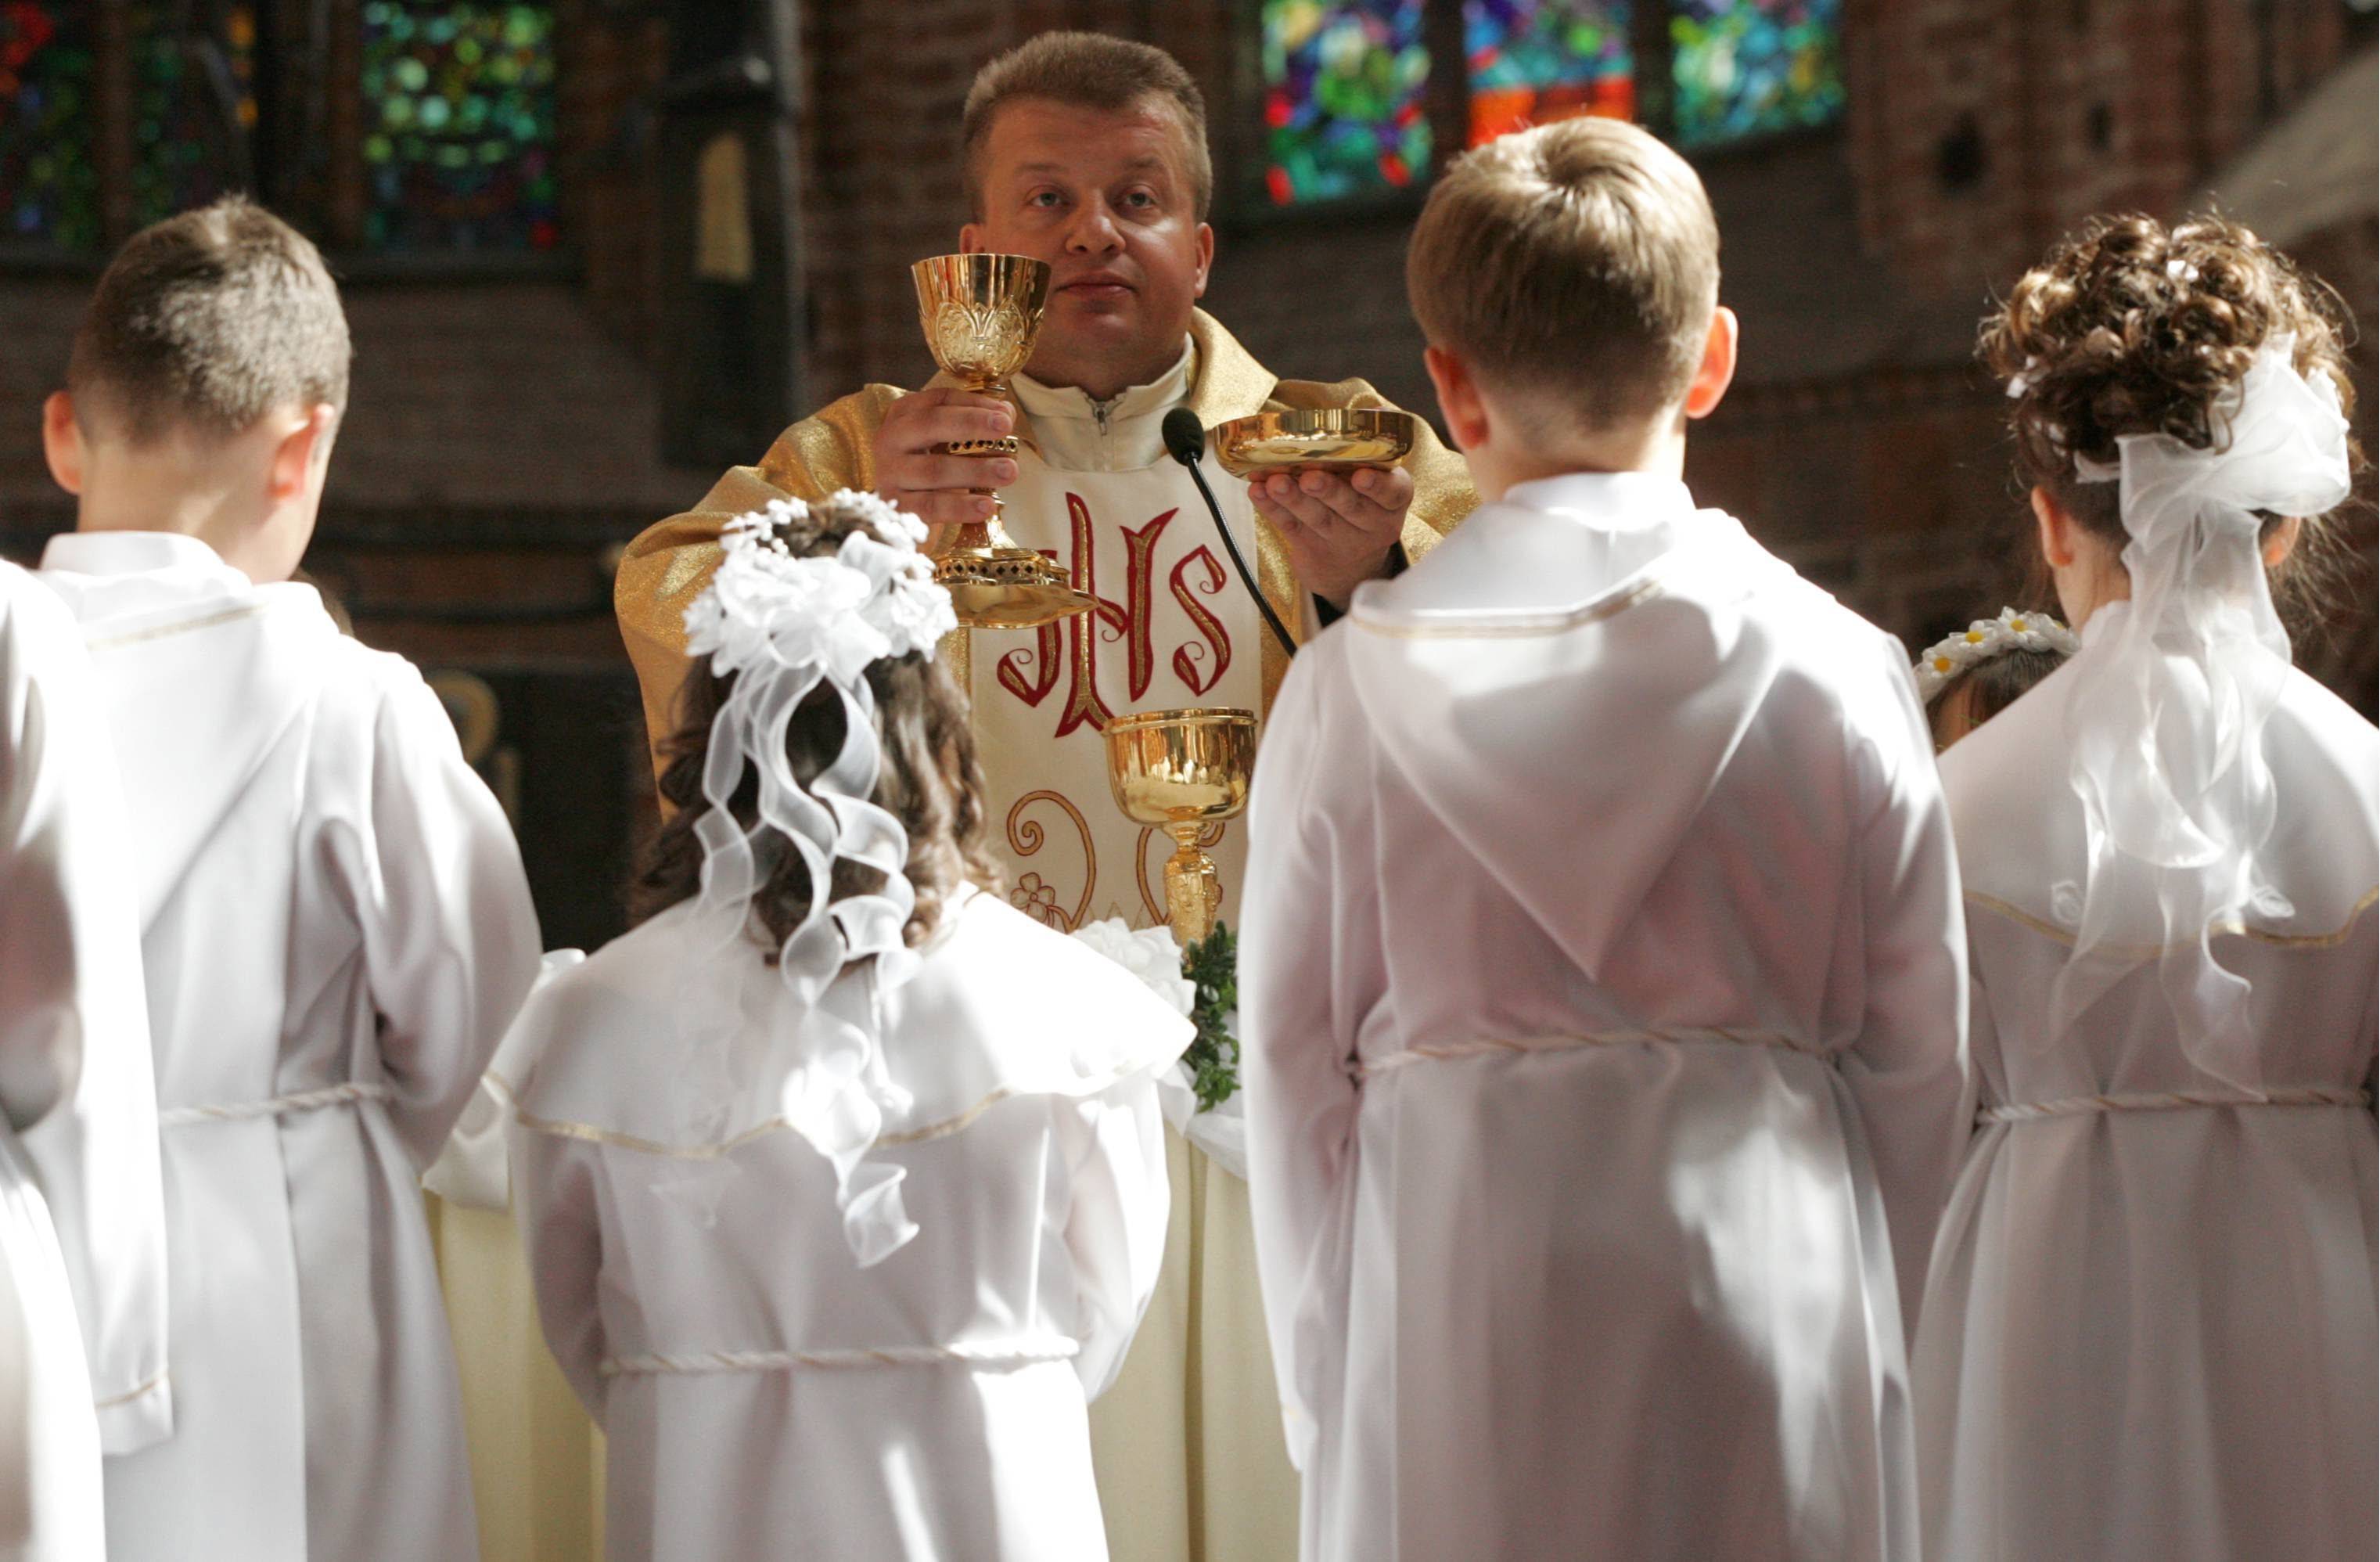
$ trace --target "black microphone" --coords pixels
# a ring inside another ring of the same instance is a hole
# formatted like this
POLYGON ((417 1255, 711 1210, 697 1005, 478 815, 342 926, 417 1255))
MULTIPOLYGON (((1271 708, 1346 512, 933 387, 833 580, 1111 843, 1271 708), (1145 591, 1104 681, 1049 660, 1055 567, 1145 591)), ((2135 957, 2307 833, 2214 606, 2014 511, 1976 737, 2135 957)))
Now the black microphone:
POLYGON ((1196 414, 1187 407, 1176 407, 1164 415, 1161 433, 1169 454, 1189 471, 1212 518, 1236 571, 1254 600, 1263 618, 1286 653, 1293 657, 1298 647, 1257 582, 1230 531, 1200 466, 1206 445, 1206 432, 1196 414))

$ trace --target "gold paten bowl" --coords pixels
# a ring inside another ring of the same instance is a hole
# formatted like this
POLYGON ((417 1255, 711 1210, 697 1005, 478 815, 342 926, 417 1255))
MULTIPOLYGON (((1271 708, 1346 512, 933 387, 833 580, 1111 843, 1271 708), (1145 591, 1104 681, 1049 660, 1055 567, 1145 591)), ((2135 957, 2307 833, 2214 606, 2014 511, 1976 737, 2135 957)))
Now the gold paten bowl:
POLYGON ((1215 447, 1220 464, 1235 478, 1247 479, 1278 471, 1310 470, 1343 471, 1396 465, 1413 449, 1418 422, 1413 413, 1390 409, 1265 411, 1228 421, 1215 430, 1215 447))
POLYGON ((1106 726, 1111 788, 1120 809, 1135 822, 1156 827, 1191 825, 1236 815, 1245 808, 1256 753, 1257 717, 1245 709, 1212 708, 1152 712, 1113 719, 1106 726))

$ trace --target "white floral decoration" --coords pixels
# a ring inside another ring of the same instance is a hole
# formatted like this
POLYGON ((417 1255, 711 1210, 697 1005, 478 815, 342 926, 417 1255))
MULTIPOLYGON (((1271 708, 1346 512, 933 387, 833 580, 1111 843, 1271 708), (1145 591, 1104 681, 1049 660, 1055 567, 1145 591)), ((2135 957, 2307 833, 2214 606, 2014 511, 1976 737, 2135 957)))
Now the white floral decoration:
POLYGON ((2051 615, 2005 607, 1998 618, 1974 621, 1967 629, 1945 638, 1925 651, 1912 668, 1922 702, 1930 704, 1955 677, 1977 665, 2013 651, 2046 652, 2071 657, 2081 645, 2074 632, 2051 615))
POLYGON ((1154 994, 1184 1017, 1191 1015, 1196 1000, 1196 986, 1183 974, 1182 954, 1170 928, 1161 924, 1135 932, 1121 918, 1111 918, 1077 928, 1072 936, 1116 962, 1143 982, 1154 994))
POLYGON ((785 498, 730 519, 721 529, 722 561, 710 585, 686 611, 688 654, 710 657, 712 672, 724 677, 769 662, 786 667, 818 666, 837 682, 848 683, 877 660, 917 653, 931 655, 942 636, 957 627, 947 591, 933 582, 931 562, 917 551, 927 533, 924 524, 875 495, 844 490, 814 506, 785 498), (794 556, 781 535, 785 527, 811 519, 860 521, 833 556, 794 556))

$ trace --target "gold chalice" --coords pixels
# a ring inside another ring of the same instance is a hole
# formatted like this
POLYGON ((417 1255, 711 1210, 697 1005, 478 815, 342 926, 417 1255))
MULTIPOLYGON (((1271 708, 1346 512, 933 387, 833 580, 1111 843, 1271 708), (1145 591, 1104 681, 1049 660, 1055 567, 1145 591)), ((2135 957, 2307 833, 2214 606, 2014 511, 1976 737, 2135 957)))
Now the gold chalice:
POLYGON ((1185 946, 1208 936, 1222 897, 1213 862, 1196 844, 1204 825, 1238 815, 1245 806, 1256 752, 1257 719, 1251 711, 1218 708, 1161 711, 1117 718, 1106 726, 1111 791, 1121 810, 1135 822, 1168 831, 1177 845, 1164 870, 1168 920, 1178 942, 1185 946))
POLYGON ((1418 425, 1414 414, 1392 409, 1321 409, 1259 412, 1229 421, 1214 430, 1217 459, 1231 475, 1244 480, 1302 470, 1346 471, 1395 465, 1411 452, 1418 425))
MULTIPOLYGON (((1027 361, 1040 325, 1051 273, 1047 263, 1028 257, 1000 254, 951 254, 920 261, 912 267, 926 342, 939 366, 967 391, 1001 395, 1009 378, 1027 361)), ((976 628, 1031 628, 1091 608, 1095 599, 1072 589, 1062 567, 1043 555, 1016 545, 1001 520, 1002 503, 994 490, 974 490, 993 501, 990 519, 962 523, 934 554, 935 579, 949 590, 959 622, 976 628)), ((964 441, 941 447, 941 453, 978 458, 1014 457, 1020 445, 1014 435, 994 439, 964 441)))

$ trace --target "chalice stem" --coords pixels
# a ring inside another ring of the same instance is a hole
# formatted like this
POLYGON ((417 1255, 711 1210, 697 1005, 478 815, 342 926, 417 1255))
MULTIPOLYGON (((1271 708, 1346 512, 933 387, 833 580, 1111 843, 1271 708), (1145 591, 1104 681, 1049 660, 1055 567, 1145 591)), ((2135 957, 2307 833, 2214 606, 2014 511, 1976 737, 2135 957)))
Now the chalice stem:
POLYGON ((1170 924, 1177 943, 1185 947, 1208 936, 1222 896, 1213 861, 1195 845, 1198 826, 1192 824, 1186 834, 1176 834, 1176 852, 1165 862, 1164 878, 1170 924))

